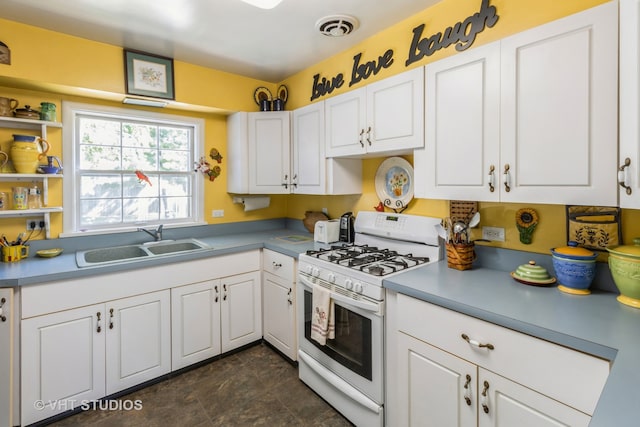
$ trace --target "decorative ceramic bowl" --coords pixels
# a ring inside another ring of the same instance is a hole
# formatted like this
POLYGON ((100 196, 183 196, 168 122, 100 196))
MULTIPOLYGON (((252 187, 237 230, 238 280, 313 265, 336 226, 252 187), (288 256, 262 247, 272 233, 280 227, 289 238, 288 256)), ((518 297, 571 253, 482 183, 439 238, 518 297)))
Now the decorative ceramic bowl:
POLYGON ((529 263, 520 266, 514 271, 510 273, 512 278, 521 283, 536 286, 543 286, 552 284, 556 282, 555 278, 550 276, 544 267, 537 265, 535 261, 529 261, 529 263))
POLYGON ((596 261, 573 260, 554 256, 552 258, 553 265, 559 284, 559 290, 572 294, 585 295, 590 293, 589 288, 595 276, 596 266, 596 261))
POLYGON ((552 262, 559 284, 558 289, 564 292, 577 295, 586 295, 590 294, 589 288, 595 276, 596 270, 596 262, 597 254, 584 248, 578 247, 577 242, 569 242, 568 247, 556 248, 552 249, 552 262))
POLYGON ((634 245, 620 246, 608 248, 609 254, 609 258, 608 262, 613 279, 621 294, 617 299, 622 303, 633 307, 640 308, 640 238, 634 238, 634 245))

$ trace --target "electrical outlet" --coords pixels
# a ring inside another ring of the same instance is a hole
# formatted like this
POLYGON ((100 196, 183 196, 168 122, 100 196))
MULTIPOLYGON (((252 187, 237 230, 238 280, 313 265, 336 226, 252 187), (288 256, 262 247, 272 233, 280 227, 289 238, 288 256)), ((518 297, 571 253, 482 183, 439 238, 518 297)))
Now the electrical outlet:
POLYGON ((482 227, 482 237, 487 240, 505 242, 505 229, 500 227, 490 227, 484 226, 486 227, 482 227))
POLYGON ((40 224, 41 220, 40 218, 36 219, 27 219, 26 222, 26 229, 27 231, 36 230, 36 231, 41 230, 40 224))
POLYGON ((217 218, 224 217, 224 210, 213 210, 212 213, 212 217, 217 218))

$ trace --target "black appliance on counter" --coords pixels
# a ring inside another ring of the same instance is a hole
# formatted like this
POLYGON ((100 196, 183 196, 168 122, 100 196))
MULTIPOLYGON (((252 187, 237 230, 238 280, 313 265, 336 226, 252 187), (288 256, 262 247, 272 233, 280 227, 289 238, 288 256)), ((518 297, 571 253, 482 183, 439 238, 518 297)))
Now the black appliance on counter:
POLYGON ((339 241, 343 242, 352 243, 354 242, 355 233, 354 224, 355 219, 352 212, 346 212, 341 216, 340 220, 339 237, 339 241))

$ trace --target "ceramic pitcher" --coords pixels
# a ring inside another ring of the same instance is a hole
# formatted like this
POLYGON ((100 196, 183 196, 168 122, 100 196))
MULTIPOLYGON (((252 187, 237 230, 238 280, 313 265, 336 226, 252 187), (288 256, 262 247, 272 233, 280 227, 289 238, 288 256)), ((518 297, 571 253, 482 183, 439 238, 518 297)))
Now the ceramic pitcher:
POLYGON ((12 98, 0 97, 0 116, 13 116, 13 111, 17 108, 18 104, 18 100, 12 98))
POLYGON ((50 146, 48 142, 40 137, 27 135, 18 135, 14 134, 13 136, 14 140, 11 146, 10 153, 10 157, 13 163, 14 167, 18 173, 36 173, 39 165, 39 160, 46 156, 50 146))

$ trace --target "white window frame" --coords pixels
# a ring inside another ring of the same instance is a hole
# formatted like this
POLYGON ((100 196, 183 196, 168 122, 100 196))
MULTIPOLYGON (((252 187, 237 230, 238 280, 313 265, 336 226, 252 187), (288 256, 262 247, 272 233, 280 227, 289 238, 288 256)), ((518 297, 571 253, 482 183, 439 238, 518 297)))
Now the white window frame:
POLYGON ((204 148, 204 120, 202 119, 156 112, 64 101, 62 105, 63 131, 63 159, 64 166, 63 189, 63 205, 65 209, 63 217, 63 230, 59 237, 136 231, 138 227, 152 226, 162 223, 168 228, 192 226, 207 224, 204 220, 204 179, 195 176, 193 190, 193 214, 192 221, 183 221, 173 224, 167 221, 157 221, 141 222, 134 225, 83 231, 75 229, 79 212, 79 177, 76 173, 78 166, 76 136, 76 123, 78 115, 84 114, 135 120, 156 121, 163 124, 194 127, 193 137, 194 161, 203 156, 204 148))

